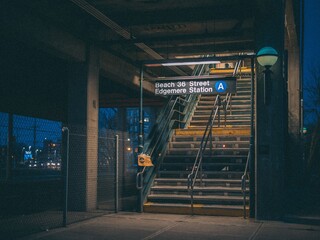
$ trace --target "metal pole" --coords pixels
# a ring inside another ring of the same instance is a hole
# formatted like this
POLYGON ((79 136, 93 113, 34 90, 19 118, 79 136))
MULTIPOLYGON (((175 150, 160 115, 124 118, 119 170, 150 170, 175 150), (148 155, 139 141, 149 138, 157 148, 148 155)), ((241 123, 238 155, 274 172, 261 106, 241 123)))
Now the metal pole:
POLYGON ((304 113, 303 115, 304 111, 304 100, 302 99, 300 99, 300 107, 301 105, 300 110, 300 137, 303 136, 304 120, 304 115, 303 117, 304 113))
POLYGON ((119 136, 117 135, 115 135, 115 212, 118 213, 119 207, 119 136))
POLYGON ((141 213, 143 212, 143 180, 144 182, 143 177, 143 175, 146 168, 147 167, 143 167, 142 171, 137 173, 136 178, 136 187, 139 192, 138 197, 138 209, 137 211, 141 213))
POLYGON ((13 150, 12 152, 13 146, 13 114, 9 113, 8 118, 8 124, 7 143, 7 150, 6 169, 6 181, 10 180, 12 176, 13 160, 13 150))
POLYGON ((226 127, 227 113, 227 101, 226 103, 227 99, 226 97, 226 101, 223 103, 224 113, 224 119, 225 127, 226 127))
MULTIPOLYGON (((246 185, 245 183, 245 188, 243 194, 243 209, 244 219, 248 218, 247 217, 246 208, 246 185)), ((245 179, 244 181, 246 181, 245 179)))
POLYGON ((218 99, 218 127, 220 127, 220 110, 221 102, 220 95, 217 95, 218 99))
POLYGON ((68 178, 69 169, 68 171, 69 165, 69 130, 67 127, 63 127, 62 130, 63 134, 65 132, 67 132, 67 136, 65 161, 65 190, 64 194, 65 196, 64 200, 63 213, 63 226, 66 227, 67 225, 67 221, 68 203, 68 178))
MULTIPOLYGON (((140 207, 139 212, 142 213, 143 211, 143 184, 144 180, 143 177, 144 179, 143 175, 144 169, 140 177, 140 185, 141 187, 139 191, 140 205, 140 207)), ((145 170, 145 167, 144 168, 145 170)))
POLYGON ((194 215, 194 211, 193 206, 194 205, 193 202, 194 201, 193 196, 193 183, 191 186, 191 215, 194 215))
MULTIPOLYGON (((143 151, 143 131, 144 133, 143 124, 143 66, 141 66, 140 73, 140 102, 139 121, 139 127, 138 146, 138 154, 142 153, 143 151)), ((139 212, 142 212, 143 210, 143 172, 145 171, 140 172, 141 168, 142 167, 138 167, 138 172, 136 182, 139 191, 138 196, 138 204, 139 212)))
POLYGON ((213 117, 212 114, 210 120, 209 118, 211 128, 210 129, 210 157, 212 157, 213 143, 213 117))
POLYGON ((139 141, 138 152, 141 153, 143 152, 143 131, 144 133, 143 128, 143 66, 141 66, 140 75, 140 103, 139 120, 139 141))
POLYGON ((254 179, 255 173, 255 164, 254 143, 255 141, 254 137, 255 133, 254 124, 254 98, 255 94, 254 75, 254 58, 251 58, 251 107, 250 128, 250 147, 249 152, 250 150, 249 167, 249 172, 250 176, 249 189, 250 191, 249 196, 250 200, 249 201, 250 217, 254 217, 255 213, 255 177, 254 179))
POLYGON ((232 115, 232 95, 230 95, 230 115, 232 115))

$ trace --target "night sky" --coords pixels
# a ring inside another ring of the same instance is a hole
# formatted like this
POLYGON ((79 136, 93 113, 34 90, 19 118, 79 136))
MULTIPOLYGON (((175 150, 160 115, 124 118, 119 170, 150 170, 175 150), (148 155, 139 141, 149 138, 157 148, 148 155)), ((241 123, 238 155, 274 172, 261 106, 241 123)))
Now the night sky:
MULTIPOLYGON (((310 72, 316 68, 320 75, 320 0, 304 0, 305 7, 304 24, 304 49, 303 62, 304 60, 303 69, 303 77, 304 89, 308 86, 314 86, 314 84, 309 84, 313 81, 310 72)), ((316 119, 315 114, 307 113, 309 108, 314 108, 314 105, 308 96, 307 92, 304 90, 305 120, 305 127, 311 123, 312 125, 316 119)))
POLYGON ((304 44, 304 73, 305 81, 307 84, 308 72, 310 67, 317 66, 320 68, 320 0, 308 0, 304 2, 305 6, 305 18, 304 29, 305 33, 304 44))

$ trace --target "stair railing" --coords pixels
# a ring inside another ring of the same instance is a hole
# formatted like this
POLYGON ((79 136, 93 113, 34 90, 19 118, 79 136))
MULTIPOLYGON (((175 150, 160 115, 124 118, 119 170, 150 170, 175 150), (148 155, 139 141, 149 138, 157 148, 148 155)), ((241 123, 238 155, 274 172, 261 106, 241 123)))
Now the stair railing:
POLYGON ((136 176, 136 188, 139 192, 139 202, 140 200, 139 207, 139 212, 142 212, 143 208, 142 209, 143 201, 143 192, 144 182, 143 184, 144 180, 144 175, 146 168, 147 167, 143 167, 142 171, 138 172, 136 176))
MULTIPOLYGON (((182 123, 185 125, 190 117, 196 105, 199 96, 193 95, 186 95, 184 96, 171 96, 168 101, 165 107, 161 111, 151 132, 150 133, 146 142, 144 145, 144 153, 148 154, 151 158, 155 167, 142 168, 137 174, 136 177, 136 187, 139 192, 139 202, 140 213, 142 211, 144 200, 150 188, 152 181, 156 174, 165 155, 167 144, 172 135, 177 123, 178 123, 180 128, 182 123)), ((205 69, 203 65, 198 65, 195 69, 193 75, 201 75, 205 69)))
MULTIPOLYGON (((188 191, 190 195, 191 199, 191 213, 193 216, 194 210, 194 188, 196 181, 198 177, 199 170, 201 169, 202 169, 202 160, 210 135, 212 139, 212 130, 214 122, 219 111, 220 95, 217 95, 208 122, 204 133, 201 142, 191 173, 188 175, 187 182, 188 191)), ((201 170, 200 179, 200 184, 202 184, 202 170, 201 170)))
POLYGON ((136 188, 139 190, 140 212, 142 212, 143 205, 145 197, 147 194, 152 181, 163 159, 167 147, 167 143, 172 135, 173 131, 176 127, 177 123, 179 124, 185 121, 185 117, 190 110, 192 104, 195 100, 194 96, 189 95, 185 98, 177 97, 170 103, 169 102, 170 106, 166 111, 162 114, 167 117, 161 117, 163 121, 159 121, 158 124, 153 131, 152 136, 149 137, 147 142, 144 146, 144 153, 150 156, 153 162, 154 167, 144 167, 141 171, 137 173, 136 178, 136 188), (182 105, 183 111, 179 110, 182 105), (179 118, 182 114, 183 119, 179 118))
POLYGON ((251 155, 251 151, 249 151, 247 156, 245 169, 243 174, 241 178, 241 189, 243 196, 243 217, 246 218, 246 181, 249 180, 248 167, 250 161, 251 155))
POLYGON ((222 104, 224 112, 224 124, 226 128, 227 116, 227 112, 230 105, 230 107, 229 112, 230 110, 230 116, 232 113, 232 106, 231 108, 232 95, 231 93, 227 93, 226 97, 225 98, 222 102, 222 104))

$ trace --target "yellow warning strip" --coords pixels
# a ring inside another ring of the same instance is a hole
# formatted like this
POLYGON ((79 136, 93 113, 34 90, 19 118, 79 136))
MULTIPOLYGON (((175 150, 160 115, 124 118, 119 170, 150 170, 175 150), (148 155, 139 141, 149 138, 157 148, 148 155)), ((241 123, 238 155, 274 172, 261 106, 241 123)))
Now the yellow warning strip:
MULTIPOLYGON (((210 74, 232 74, 234 70, 233 68, 211 68, 210 70, 210 74)), ((251 73, 251 68, 245 67, 241 67, 241 70, 240 68, 239 73, 251 73)))

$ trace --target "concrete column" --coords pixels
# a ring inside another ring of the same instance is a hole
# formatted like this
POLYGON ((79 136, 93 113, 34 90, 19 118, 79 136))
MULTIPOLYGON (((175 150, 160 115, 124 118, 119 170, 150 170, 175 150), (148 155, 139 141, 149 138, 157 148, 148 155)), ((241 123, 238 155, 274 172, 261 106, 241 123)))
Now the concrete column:
POLYGON ((81 63, 73 64, 70 68, 69 74, 68 105, 68 126, 70 130, 69 165, 69 209, 77 211, 87 211, 96 209, 97 205, 97 173, 98 151, 98 133, 99 89, 99 55, 98 51, 94 46, 89 46, 87 53, 87 59, 85 63, 81 63))
POLYGON ((265 105, 264 100, 263 68, 256 63, 256 114, 256 139, 255 162, 256 169, 255 182, 256 186, 255 213, 257 219, 276 219, 282 216, 284 200, 285 148, 286 148, 285 139, 287 124, 285 81, 283 77, 284 30, 284 0, 264 0, 262 1, 256 1, 255 5, 256 53, 261 48, 265 46, 270 46, 276 49, 279 54, 279 58, 276 64, 272 68, 270 93, 270 101, 269 105, 265 105))
POLYGON ((89 50, 88 57, 87 93, 87 153, 87 180, 86 178, 87 188, 86 194, 87 200, 87 210, 96 209, 97 205, 97 178, 98 156, 98 126, 99 104, 99 53, 96 48, 91 47, 89 50))
POLYGON ((295 24, 292 0, 286 0, 286 32, 285 30, 286 47, 288 54, 288 115, 289 146, 288 147, 288 170, 290 170, 287 175, 289 185, 297 187, 302 183, 301 178, 297 177, 303 175, 305 170, 306 164, 303 160, 302 155, 302 147, 300 141, 300 124, 301 118, 300 97, 302 89, 300 89, 300 52, 297 31, 295 24))

